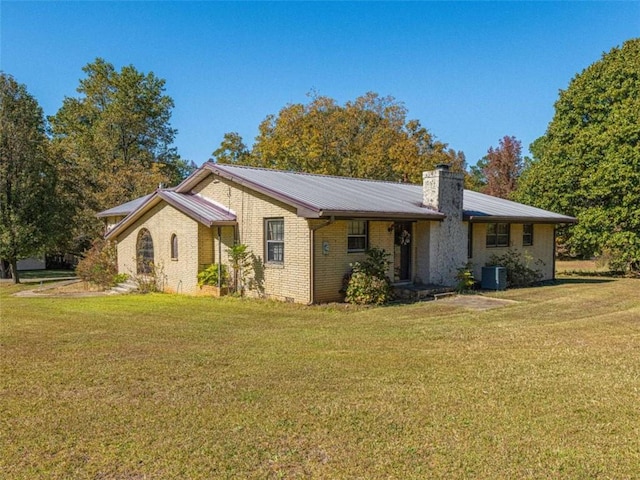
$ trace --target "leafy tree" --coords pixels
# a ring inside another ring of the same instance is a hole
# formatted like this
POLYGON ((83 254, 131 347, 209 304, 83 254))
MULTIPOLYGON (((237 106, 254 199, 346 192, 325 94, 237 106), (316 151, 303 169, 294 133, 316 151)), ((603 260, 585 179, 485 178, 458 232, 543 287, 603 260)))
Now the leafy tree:
POLYGON ((251 151, 246 148, 240 136, 234 133, 226 134, 221 146, 212 154, 219 163, 232 163, 315 173, 409 182, 422 182, 422 171, 431 169, 439 163, 450 163, 455 171, 465 171, 465 159, 463 153, 449 148, 446 144, 436 140, 417 120, 406 120, 407 109, 392 97, 381 97, 375 93, 370 92, 341 106, 334 99, 324 96, 312 95, 309 103, 287 105, 276 115, 268 115, 259 127, 259 134, 251 151))
POLYGON ((487 158, 483 157, 474 165, 470 167, 468 179, 466 183, 467 188, 469 188, 474 191, 483 192, 487 184, 487 180, 484 171, 487 165, 487 158))
POLYGON ((522 176, 517 194, 519 200, 575 216, 579 219, 577 224, 563 233, 571 254, 586 256, 609 254, 614 262, 614 267, 640 272, 640 39, 631 39, 620 48, 614 48, 599 60, 574 77, 566 90, 562 91, 555 105, 555 114, 545 134, 534 142, 531 147, 534 158, 522 176))
POLYGON ((214 151, 213 155, 219 163, 245 165, 250 164, 250 151, 244 143, 242 137, 236 132, 224 133, 224 137, 219 148, 214 151))
POLYGON ((512 136, 504 136, 499 142, 499 146, 496 148, 490 147, 486 155, 478 164, 477 168, 481 170, 479 177, 484 182, 483 193, 502 198, 509 198, 516 188, 518 179, 522 172, 523 164, 521 142, 512 136))
POLYGON ((62 212, 61 206, 55 194, 57 179, 56 170, 50 158, 43 113, 35 98, 30 95, 24 85, 17 83, 13 76, 0 72, 0 258, 8 261, 14 282, 18 284, 20 280, 17 268, 17 260, 42 254, 50 243, 55 240, 61 222, 59 216, 62 212))
POLYGON ((95 218, 96 212, 148 193, 161 184, 175 184, 193 169, 193 165, 181 160, 175 148, 171 146, 177 131, 170 126, 171 111, 174 105, 173 100, 164 93, 166 83, 152 73, 143 74, 130 65, 117 72, 111 63, 99 58, 82 68, 87 77, 79 81, 78 98, 65 98, 62 106, 55 116, 49 118, 51 124, 55 151, 64 160, 68 173, 72 173, 75 181, 66 192, 82 207, 73 222, 75 244, 86 246, 100 233, 100 223, 95 218))

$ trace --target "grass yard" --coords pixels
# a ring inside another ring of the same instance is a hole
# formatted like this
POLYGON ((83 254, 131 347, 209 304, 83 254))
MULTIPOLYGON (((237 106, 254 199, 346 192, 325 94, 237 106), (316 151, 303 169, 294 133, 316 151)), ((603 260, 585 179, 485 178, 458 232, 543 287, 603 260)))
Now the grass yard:
POLYGON ((609 266, 604 262, 598 262, 594 260, 556 260, 556 271, 558 275, 605 275, 609 273, 609 266))
POLYGON ((479 312, 445 301, 371 309, 344 309, 340 307, 308 307, 268 302, 199 298, 160 294, 88 298, 20 298, 8 296, 22 287, 1 286, 0 473, 6 479, 328 478, 627 479, 640 477, 640 280, 570 277, 556 285, 496 293, 491 296, 517 301, 503 307, 479 312))

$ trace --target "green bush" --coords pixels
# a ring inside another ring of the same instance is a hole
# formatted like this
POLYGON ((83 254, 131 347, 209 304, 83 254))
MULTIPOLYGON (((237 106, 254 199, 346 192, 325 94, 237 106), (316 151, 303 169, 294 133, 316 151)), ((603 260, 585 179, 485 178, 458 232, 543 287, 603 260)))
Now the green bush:
POLYGON ((471 266, 472 265, 468 264, 458 269, 457 272, 456 278, 458 282, 456 286, 456 290, 460 293, 464 293, 471 290, 475 284, 475 279, 473 275, 471 266))
POLYGON ((116 285, 126 282, 129 278, 129 275, 125 273, 117 273, 113 278, 113 284, 116 285))
MULTIPOLYGON (((521 254, 514 250, 510 250, 501 256, 493 255, 486 266, 501 266, 506 268, 507 274, 507 287, 521 287, 530 285, 539 281, 543 278, 540 269, 530 267, 533 259, 529 254, 521 254)), ((540 267, 544 266, 544 262, 538 259, 534 263, 540 267)))
POLYGON ((369 275, 363 272, 354 272, 351 276, 346 292, 346 301, 350 303, 362 305, 368 304, 379 305, 386 303, 389 299, 390 295, 390 289, 388 280, 369 275))
POLYGON ((390 280, 386 274, 390 263, 388 259, 389 256, 384 249, 372 248, 366 252, 366 258, 364 261, 351 264, 352 272, 350 276, 344 277, 347 282, 345 301, 355 304, 367 304, 380 305, 389 301, 390 297, 390 280))
POLYGON ((212 286, 218 286, 218 281, 220 280, 220 285, 223 287, 229 287, 229 276, 226 265, 222 264, 220 270, 222 274, 221 278, 219 278, 219 268, 218 264, 212 264, 204 270, 198 273, 198 286, 201 287, 205 285, 212 286))

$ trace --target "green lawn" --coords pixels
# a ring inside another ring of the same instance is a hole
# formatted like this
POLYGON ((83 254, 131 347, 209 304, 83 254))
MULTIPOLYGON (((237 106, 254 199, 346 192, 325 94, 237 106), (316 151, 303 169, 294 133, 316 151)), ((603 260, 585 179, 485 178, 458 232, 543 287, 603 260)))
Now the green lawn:
POLYGON ((9 479, 324 478, 472 478, 477 479, 638 478, 640 467, 640 280, 570 277, 558 285, 501 292, 493 295, 519 302, 493 310, 471 311, 444 301, 380 308, 305 307, 279 303, 162 295, 45 299, 9 297, 20 287, 0 286, 2 372, 0 386, 0 477, 9 479))

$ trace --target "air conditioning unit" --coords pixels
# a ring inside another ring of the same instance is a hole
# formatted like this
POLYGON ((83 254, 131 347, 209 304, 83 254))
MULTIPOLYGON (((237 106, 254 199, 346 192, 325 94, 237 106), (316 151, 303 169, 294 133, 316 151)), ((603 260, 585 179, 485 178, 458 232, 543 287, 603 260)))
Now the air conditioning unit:
POLYGON ((507 272, 505 267, 497 266, 492 266, 490 267, 482 267, 482 276, 481 283, 482 289, 493 290, 505 290, 507 286, 507 272))

